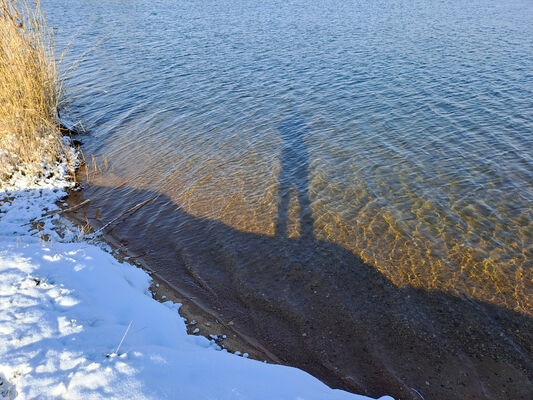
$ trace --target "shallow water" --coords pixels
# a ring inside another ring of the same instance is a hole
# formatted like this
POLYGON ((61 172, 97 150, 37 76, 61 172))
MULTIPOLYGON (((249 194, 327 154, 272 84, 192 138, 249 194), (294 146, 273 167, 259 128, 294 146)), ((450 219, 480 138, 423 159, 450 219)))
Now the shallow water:
MULTIPOLYGON (((367 261, 397 284, 456 292, 531 313, 531 291, 533 175, 533 4, 528 1, 479 1, 323 2, 252 2, 94 1, 69 2, 52 0, 44 2, 60 48, 71 42, 64 66, 77 62, 77 68, 69 74, 68 87, 77 88, 70 109, 75 118, 81 119, 92 135, 85 142, 87 152, 105 158, 110 167, 97 184, 115 185, 127 180, 130 187, 163 192, 191 215, 220 221, 240 231, 294 237, 308 235, 343 246, 367 261)), ((147 226, 154 216, 144 215, 147 226)))

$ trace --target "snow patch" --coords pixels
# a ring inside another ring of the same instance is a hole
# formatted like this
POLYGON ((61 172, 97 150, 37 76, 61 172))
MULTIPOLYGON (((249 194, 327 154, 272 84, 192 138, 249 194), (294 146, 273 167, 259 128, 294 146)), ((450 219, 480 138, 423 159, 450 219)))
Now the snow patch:
POLYGON ((0 400, 14 400, 17 395, 17 393, 13 385, 9 383, 5 377, 1 374, 0 375, 0 400))

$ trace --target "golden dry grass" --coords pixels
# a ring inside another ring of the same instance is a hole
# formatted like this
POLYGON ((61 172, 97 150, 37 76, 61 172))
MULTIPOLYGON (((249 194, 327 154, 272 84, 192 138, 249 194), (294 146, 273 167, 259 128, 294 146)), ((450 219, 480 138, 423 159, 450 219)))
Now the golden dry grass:
POLYGON ((65 156, 57 119, 57 110, 60 94, 60 85, 50 29, 48 28, 38 0, 32 3, 14 0, 0 0, 0 181, 7 178, 17 170, 38 176, 44 167, 62 160, 65 156))

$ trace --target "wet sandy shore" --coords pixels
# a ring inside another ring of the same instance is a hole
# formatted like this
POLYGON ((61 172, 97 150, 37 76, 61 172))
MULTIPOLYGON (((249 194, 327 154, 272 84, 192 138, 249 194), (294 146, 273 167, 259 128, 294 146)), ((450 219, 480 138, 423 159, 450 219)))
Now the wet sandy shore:
MULTIPOLYGON (((222 348, 237 355, 246 355, 250 358, 271 363, 284 363, 272 353, 262 348, 256 340, 236 330, 233 321, 225 323, 217 319, 216 313, 204 307, 196 300, 195 296, 186 293, 171 284, 151 268, 147 263, 143 254, 138 254, 130 250, 112 235, 103 234, 99 239, 110 245, 113 250, 113 255, 119 260, 145 270, 152 278, 152 284, 150 290, 154 299, 160 302, 170 301, 181 304, 179 313, 185 320, 186 329, 189 334, 200 335, 214 341, 222 348)), ((86 220, 80 218, 80 214, 77 209, 62 214, 75 225, 86 228, 86 220)), ((61 205, 65 208, 76 207, 82 202, 79 191, 71 191, 67 206, 61 205)), ((89 229, 94 233, 94 228, 89 229)))
MULTIPOLYGON (((202 334, 227 335, 220 343, 229 350, 247 352, 254 358, 296 366, 316 376, 331 386, 371 396, 391 395, 398 399, 528 399, 533 390, 532 346, 533 342, 533 326, 531 317, 497 306, 441 292, 429 292, 396 286, 343 247, 311 238, 293 239, 240 232, 221 223, 188 215, 166 197, 155 194, 155 199, 145 205, 144 216, 149 212, 154 216, 150 224, 140 224, 134 212, 109 227, 104 238, 131 260, 153 271, 155 298, 184 303, 181 311, 192 333, 197 327, 202 334), (177 228, 171 232, 162 229, 170 224, 177 228), (150 228, 141 231, 137 228, 142 225, 150 228)), ((70 219, 89 222, 96 229, 142 201, 154 197, 154 193, 126 187, 113 188, 84 184, 82 192, 73 192, 68 201, 70 207, 90 198, 91 202, 72 213, 70 219)))

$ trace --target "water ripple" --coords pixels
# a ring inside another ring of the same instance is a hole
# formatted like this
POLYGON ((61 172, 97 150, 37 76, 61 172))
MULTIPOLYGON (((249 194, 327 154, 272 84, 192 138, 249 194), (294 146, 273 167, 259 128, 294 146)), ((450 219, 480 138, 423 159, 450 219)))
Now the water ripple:
MULTIPOLYGON (((87 149, 109 161, 114 171, 101 178, 101 184, 116 184, 126 180, 133 187, 166 192, 175 203, 194 216, 219 220, 239 230, 272 235, 284 234, 297 238, 310 220, 315 238, 335 242, 359 255, 400 286, 407 285, 456 292, 533 314, 532 297, 533 111, 533 6, 528 1, 414 2, 252 2, 142 2, 68 3, 52 0, 48 17, 60 27, 56 39, 61 47, 77 32, 66 62, 78 59, 88 48, 92 49, 69 79, 70 87, 93 87, 75 94, 70 111, 87 123, 93 138, 87 140, 87 149)), ((146 225, 138 228, 148 232, 155 216, 145 215, 146 225)))

